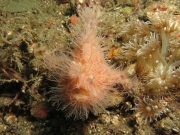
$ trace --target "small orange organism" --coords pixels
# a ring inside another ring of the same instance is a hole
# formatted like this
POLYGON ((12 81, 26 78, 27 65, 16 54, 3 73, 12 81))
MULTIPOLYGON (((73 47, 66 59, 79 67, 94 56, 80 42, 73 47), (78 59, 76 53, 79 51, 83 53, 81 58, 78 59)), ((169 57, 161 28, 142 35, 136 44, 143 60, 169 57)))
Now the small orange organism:
POLYGON ((110 58, 114 59, 113 58, 118 54, 118 49, 114 48, 110 50, 109 53, 110 58))
POLYGON ((76 24, 77 22, 77 18, 76 14, 75 14, 71 16, 70 19, 70 20, 72 24, 76 24))
POLYGON ((139 3, 138 1, 135 1, 131 4, 135 7, 137 7, 139 3))
POLYGON ((48 28, 50 28, 53 23, 53 21, 54 20, 50 19, 49 20, 48 19, 46 23, 45 23, 48 28))
POLYGON ((180 33, 179 33, 175 35, 176 38, 180 38, 180 33))

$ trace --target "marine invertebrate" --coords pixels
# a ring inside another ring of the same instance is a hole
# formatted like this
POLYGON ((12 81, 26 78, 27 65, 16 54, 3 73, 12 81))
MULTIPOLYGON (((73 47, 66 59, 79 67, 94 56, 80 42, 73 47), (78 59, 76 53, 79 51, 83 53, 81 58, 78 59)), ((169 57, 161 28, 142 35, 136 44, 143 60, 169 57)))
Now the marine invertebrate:
POLYGON ((136 98, 135 100, 135 104, 136 106, 131 110, 135 110, 136 111, 135 116, 137 118, 137 122, 139 123, 146 122, 144 123, 151 122, 154 120, 158 120, 156 119, 162 115, 162 114, 166 112, 167 109, 166 108, 167 104, 168 103, 161 99, 157 100, 159 99, 152 99, 148 97, 143 97, 142 99, 140 98, 136 98))
POLYGON ((66 116, 69 117, 74 116, 75 119, 87 119, 89 112, 96 114, 100 113, 104 109, 107 98, 111 91, 113 91, 116 89, 112 86, 117 83, 121 83, 125 88, 129 88, 131 83, 129 79, 126 76, 124 71, 120 71, 111 66, 107 64, 104 56, 104 52, 107 48, 102 46, 102 38, 98 33, 98 23, 102 13, 100 7, 96 6, 92 7, 85 7, 79 11, 79 17, 77 22, 72 29, 71 33, 73 37, 72 41, 75 45, 75 49, 70 51, 69 55, 60 52, 52 55, 45 58, 45 63, 54 75, 58 84, 58 88, 53 88, 50 93, 52 93, 51 99, 55 105, 56 104, 58 108, 63 110, 66 112, 66 116))
POLYGON ((125 30, 121 34, 130 34, 129 38, 131 38, 131 40, 124 44, 123 48, 125 56, 128 62, 132 62, 136 65, 135 69, 136 75, 138 80, 135 86, 138 86, 128 93, 128 94, 136 98, 135 103, 136 107, 132 110, 135 110, 135 115, 139 123, 144 122, 151 122, 163 113, 165 114, 167 105, 174 97, 178 91, 180 87, 179 83, 180 81, 180 63, 179 54, 180 50, 179 41, 174 35, 178 32, 179 28, 179 19, 175 20, 176 16, 169 12, 169 8, 156 6, 155 10, 151 11, 147 10, 147 16, 149 20, 148 22, 141 22, 139 21, 136 23, 131 22, 131 28, 124 28, 125 30), (143 25, 145 32, 139 27, 143 25))
POLYGON ((76 24, 77 22, 77 18, 76 14, 75 14, 71 16, 70 20, 72 24, 76 24))
POLYGON ((148 84, 146 85, 149 89, 153 89, 155 90, 159 89, 159 93, 160 93, 162 89, 166 90, 171 88, 176 89, 179 87, 178 84, 180 78, 178 77, 179 75, 179 70, 180 62, 177 58, 178 53, 180 49, 178 42, 174 43, 170 42, 170 33, 171 33, 177 30, 178 28, 177 26, 178 22, 166 19, 165 17, 165 13, 159 13, 159 15, 155 16, 151 16, 154 17, 151 22, 153 26, 159 33, 150 32, 150 34, 146 36, 141 38, 137 35, 135 35, 133 40, 128 43, 124 44, 124 49, 126 57, 129 61, 136 60, 137 62, 137 74, 141 74, 141 79, 145 81, 148 84))

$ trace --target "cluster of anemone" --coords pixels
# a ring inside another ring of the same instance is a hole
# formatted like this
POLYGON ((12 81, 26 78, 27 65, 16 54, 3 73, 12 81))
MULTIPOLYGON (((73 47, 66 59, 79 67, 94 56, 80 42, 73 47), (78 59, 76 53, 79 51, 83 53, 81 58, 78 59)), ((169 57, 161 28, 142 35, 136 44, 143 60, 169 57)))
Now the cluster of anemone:
MULTIPOLYGON (((146 84, 149 89, 157 89, 161 90, 162 89, 166 90, 169 88, 173 88, 178 87, 179 83, 179 67, 180 61, 176 60, 176 52, 180 50, 178 48, 176 49, 172 47, 169 48, 169 50, 173 50, 172 54, 169 54, 169 58, 168 59, 166 54, 163 56, 164 51, 161 51, 163 45, 161 45, 157 34, 155 33, 150 33, 150 35, 138 41, 137 36, 135 36, 134 40, 129 42, 130 43, 126 43, 124 47, 126 58, 133 60, 136 60, 137 64, 137 70, 138 74, 145 74, 145 76, 142 76, 144 81, 145 80, 146 80, 146 84)), ((169 51, 166 52, 169 53, 169 51)))
POLYGON ((173 94, 173 92, 177 92, 180 87, 180 53, 180 40, 174 35, 178 34, 180 21, 179 19, 174 19, 176 18, 173 14, 169 12, 168 8, 163 8, 157 7, 157 10, 146 10, 148 20, 147 22, 135 21, 135 23, 129 23, 135 25, 128 28, 124 27, 122 35, 127 34, 131 31, 131 36, 133 39, 129 38, 129 42, 124 43, 123 49, 124 51, 125 59, 131 63, 135 63, 136 65, 135 71, 140 84, 143 84, 143 90, 141 90, 141 93, 136 92, 136 87, 133 91, 135 94, 135 101, 137 98, 137 102, 135 108, 136 112, 135 115, 138 119, 148 121, 150 122, 165 111, 168 104, 167 103, 166 108, 163 104, 166 98, 157 102, 158 98, 166 97, 167 93, 173 94))
POLYGON ((152 122, 153 120, 157 120, 158 117, 159 119, 164 112, 165 114, 167 110, 166 108, 167 102, 161 99, 155 99, 155 100, 149 97, 145 97, 141 98, 137 97, 135 101, 136 107, 132 109, 137 111, 136 112, 135 117, 137 118, 137 122, 140 124, 143 123, 152 122))

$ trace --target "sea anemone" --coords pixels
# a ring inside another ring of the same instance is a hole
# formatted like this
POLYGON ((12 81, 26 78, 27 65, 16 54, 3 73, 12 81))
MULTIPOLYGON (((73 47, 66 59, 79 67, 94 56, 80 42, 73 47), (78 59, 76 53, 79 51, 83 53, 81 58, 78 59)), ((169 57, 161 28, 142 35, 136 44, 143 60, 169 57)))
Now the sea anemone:
POLYGON ((62 110, 66 112, 66 116, 69 117, 74 116, 74 119, 87 119, 89 112, 96 114, 100 113, 106 106, 108 96, 111 92, 115 90, 114 85, 120 82, 124 88, 128 88, 131 86, 130 80, 126 76, 124 71, 120 71, 116 69, 112 66, 108 65, 104 57, 104 52, 107 48, 100 44, 102 39, 98 34, 98 23, 101 16, 101 9, 97 6, 91 7, 86 7, 80 10, 79 11, 79 17, 77 22, 72 29, 71 33, 73 37, 72 39, 75 46, 75 50, 70 50, 70 53, 64 53, 59 50, 56 54, 51 54, 51 56, 46 56, 45 61, 47 68, 51 70, 55 79, 58 84, 58 86, 52 89, 50 92, 52 94, 50 99, 57 108, 62 110))
POLYGON ((162 115, 162 114, 166 112, 167 108, 166 110, 167 102, 165 100, 161 99, 157 100, 159 99, 153 99, 149 97, 143 97, 142 99, 139 97, 135 99, 135 107, 131 110, 135 110, 135 117, 137 118, 137 122, 139 123, 143 123, 152 122, 154 120, 158 120, 156 119, 162 115))
POLYGON ((171 88, 179 89, 178 83, 180 78, 179 79, 179 74, 178 69, 179 71, 180 62, 177 58, 178 53, 179 49, 178 43, 170 44, 168 36, 165 33, 161 35, 162 41, 162 43, 159 39, 158 34, 154 33, 150 33, 150 35, 138 40, 136 35, 135 35, 133 40, 128 43, 124 44, 123 48, 125 53, 126 58, 128 58, 128 60, 132 61, 136 60, 137 64, 136 70, 138 75, 141 75, 141 80, 144 80, 148 89, 154 89, 156 92, 159 88, 159 91, 162 91, 162 89, 167 90, 171 88))
POLYGON ((168 49, 170 37, 170 34, 175 31, 179 29, 179 19, 175 19, 178 17, 175 17, 172 15, 167 11, 157 11, 159 12, 154 12, 150 13, 152 12, 147 13, 148 17, 150 20, 155 30, 159 32, 161 36, 162 40, 162 46, 161 53, 163 57, 165 57, 167 49, 168 49))

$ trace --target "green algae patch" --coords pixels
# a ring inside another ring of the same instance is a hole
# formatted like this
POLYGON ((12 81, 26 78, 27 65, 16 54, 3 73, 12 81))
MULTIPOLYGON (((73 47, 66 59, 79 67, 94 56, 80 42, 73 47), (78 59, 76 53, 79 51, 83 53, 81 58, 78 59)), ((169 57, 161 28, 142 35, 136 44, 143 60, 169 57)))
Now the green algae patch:
POLYGON ((7 1, 2 1, 0 2, 1 4, 2 9, 5 11, 13 13, 24 12, 33 11, 33 9, 38 9, 38 8, 40 5, 38 1, 34 0, 5 0, 7 1))

